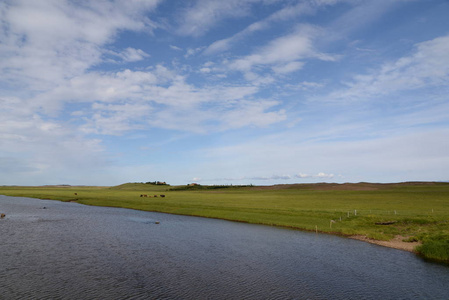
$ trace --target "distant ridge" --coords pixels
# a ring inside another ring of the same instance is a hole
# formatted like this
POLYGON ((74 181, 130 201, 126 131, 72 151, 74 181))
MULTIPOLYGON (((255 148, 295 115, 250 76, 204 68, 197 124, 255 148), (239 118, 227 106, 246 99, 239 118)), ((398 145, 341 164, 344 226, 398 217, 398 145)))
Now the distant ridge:
MULTIPOLYGON (((408 181, 410 182, 388 183, 371 183, 367 182, 351 183, 327 183, 323 182, 319 183, 305 183, 283 184, 264 186, 245 186, 247 185, 226 186, 227 188, 234 189, 263 190, 299 189, 308 190, 342 190, 365 191, 386 189, 394 187, 399 187, 423 185, 423 186, 430 185, 444 185, 449 184, 449 182, 421 181, 408 181)), ((126 183, 111 187, 109 189, 126 190, 146 190, 150 187, 148 183, 140 183, 136 182, 134 183, 126 183)), ((163 189, 170 188, 170 185, 150 185, 153 187, 159 187, 163 189)), ((178 186, 172 186, 171 190, 183 189, 181 188, 189 185, 180 185, 178 186)), ((203 185, 205 191, 208 187, 214 187, 217 185, 203 185)))
POLYGON ((126 183, 111 187, 110 188, 110 189, 123 190, 148 190, 149 188, 153 189, 157 188, 156 189, 166 190, 168 186, 167 184, 163 185, 152 184, 150 183, 136 182, 134 183, 126 183))
POLYGON ((449 183, 439 182, 413 181, 408 182, 390 183, 371 183, 367 182, 351 183, 310 183, 284 184, 261 187, 254 187, 255 189, 259 188, 264 189, 295 189, 318 190, 352 190, 356 191, 371 190, 378 190, 390 188, 395 187, 414 186, 419 185, 428 185, 449 184, 449 183))

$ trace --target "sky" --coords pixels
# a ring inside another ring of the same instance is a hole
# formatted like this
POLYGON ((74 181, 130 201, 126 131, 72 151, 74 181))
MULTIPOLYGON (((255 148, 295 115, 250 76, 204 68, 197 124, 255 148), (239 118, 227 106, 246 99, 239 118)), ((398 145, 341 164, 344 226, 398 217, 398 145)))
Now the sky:
POLYGON ((195 182, 202 184, 245 184, 264 185, 321 182, 362 182, 449 181, 449 0, 147 0, 0 0, 0 185, 38 185, 59 184, 111 186, 127 182, 164 181, 175 186, 195 182))

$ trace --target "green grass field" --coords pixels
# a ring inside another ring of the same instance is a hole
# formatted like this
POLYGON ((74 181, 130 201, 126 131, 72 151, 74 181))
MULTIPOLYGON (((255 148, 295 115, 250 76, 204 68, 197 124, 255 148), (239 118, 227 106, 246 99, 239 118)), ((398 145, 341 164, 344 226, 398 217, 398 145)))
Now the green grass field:
POLYGON ((424 244, 416 249, 417 253, 431 259, 449 262, 449 183, 444 183, 354 184, 304 184, 261 187, 222 187, 179 188, 138 183, 130 183, 114 187, 86 187, 66 186, 22 187, 8 186, 0 187, 0 194, 6 195, 66 201, 75 201, 82 204, 125 208, 222 219, 275 226, 345 235, 362 235, 379 240, 389 240, 398 235, 403 236, 405 241, 420 241, 424 244), (389 225, 376 225, 376 223, 393 223, 389 225), (140 197, 141 194, 158 197, 140 197), (161 193, 167 197, 161 198, 161 193))

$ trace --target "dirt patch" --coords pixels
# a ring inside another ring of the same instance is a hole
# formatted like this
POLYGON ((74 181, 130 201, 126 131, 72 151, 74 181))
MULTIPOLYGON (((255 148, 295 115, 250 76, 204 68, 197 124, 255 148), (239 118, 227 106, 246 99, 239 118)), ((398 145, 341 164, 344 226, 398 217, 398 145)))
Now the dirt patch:
POLYGON ((396 236, 392 239, 388 241, 381 241, 367 238, 366 236, 358 235, 348 237, 350 238, 370 243, 378 245, 396 249, 403 250, 411 252, 415 252, 414 250, 416 246, 421 245, 421 243, 419 242, 406 242, 402 241, 407 238, 399 235, 396 236))

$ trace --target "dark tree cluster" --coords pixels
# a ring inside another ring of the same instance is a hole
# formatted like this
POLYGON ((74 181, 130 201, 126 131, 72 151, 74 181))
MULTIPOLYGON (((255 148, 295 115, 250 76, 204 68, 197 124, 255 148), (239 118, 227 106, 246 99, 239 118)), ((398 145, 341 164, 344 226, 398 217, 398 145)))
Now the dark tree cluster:
POLYGON ((144 184, 159 185, 169 185, 165 182, 158 181, 154 181, 152 182, 147 182, 144 184))

